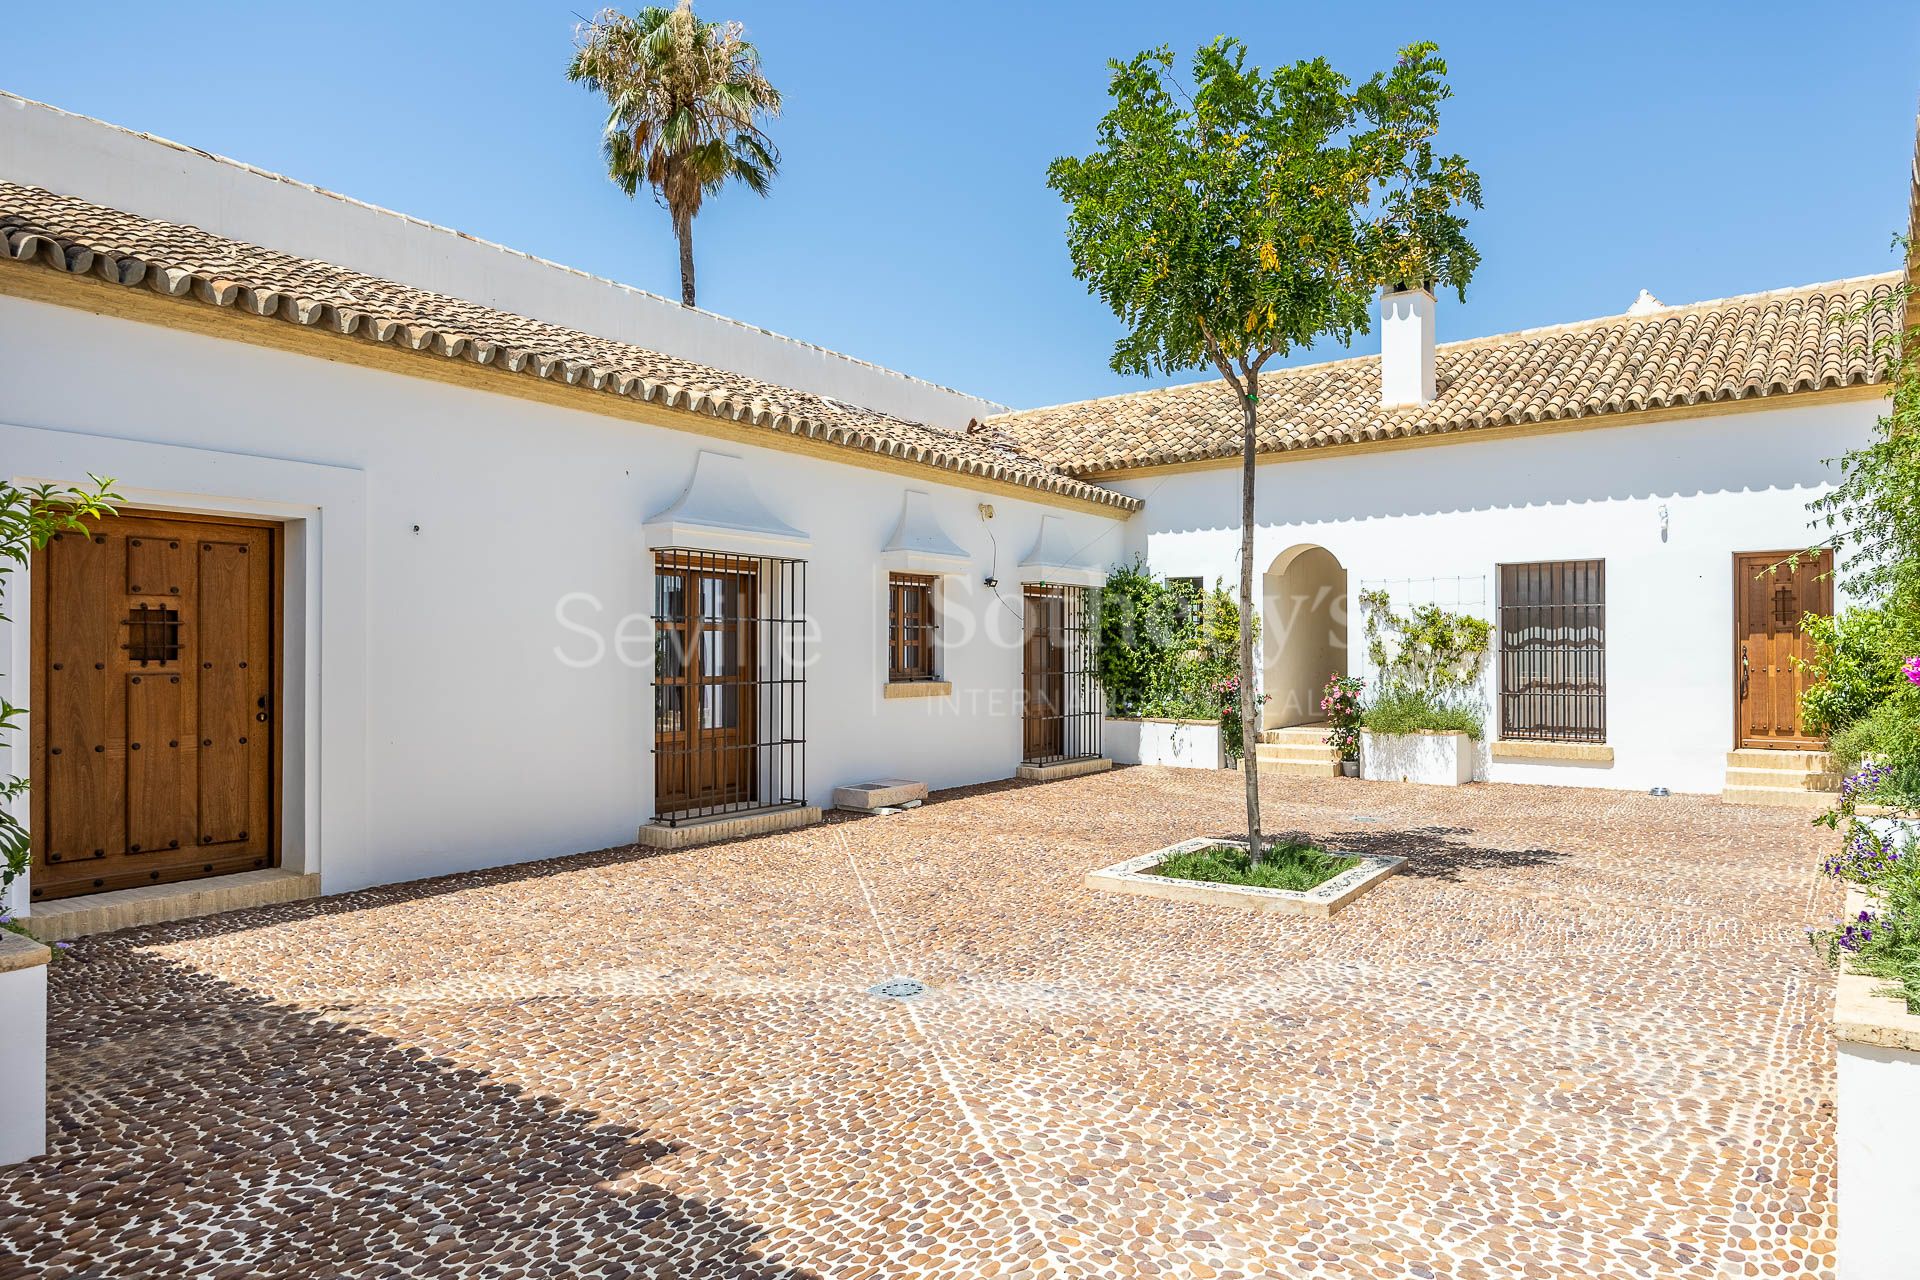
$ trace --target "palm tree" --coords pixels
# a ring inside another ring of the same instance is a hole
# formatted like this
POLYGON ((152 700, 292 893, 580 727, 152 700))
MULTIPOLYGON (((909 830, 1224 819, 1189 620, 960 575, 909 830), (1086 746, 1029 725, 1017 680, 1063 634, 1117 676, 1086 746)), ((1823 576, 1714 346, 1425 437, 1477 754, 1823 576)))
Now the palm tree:
POLYGON ((696 305, 691 226, 705 199, 734 179, 763 196, 778 168, 778 153, 759 125, 779 112, 782 97, 761 72, 759 54, 738 22, 703 22, 694 15, 691 0, 679 0, 673 9, 649 5, 631 17, 610 8, 576 29, 576 51, 567 78, 605 96, 610 109, 603 135, 609 177, 632 198, 644 183, 670 212, 679 249, 683 304, 696 305))

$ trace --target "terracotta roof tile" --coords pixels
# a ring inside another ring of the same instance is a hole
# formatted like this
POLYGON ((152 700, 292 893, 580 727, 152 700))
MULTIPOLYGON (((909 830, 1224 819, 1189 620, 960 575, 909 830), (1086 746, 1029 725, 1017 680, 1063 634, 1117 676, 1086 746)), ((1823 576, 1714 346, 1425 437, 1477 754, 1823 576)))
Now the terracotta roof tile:
POLYGON ((199 228, 142 217, 33 187, 0 182, 0 238, 9 257, 68 272, 323 330, 761 427, 770 433, 812 438, 857 451, 908 460, 964 477, 984 477, 1108 506, 1121 515, 1139 509, 1139 500, 1088 483, 1029 456, 1008 438, 946 431, 804 391, 782 387, 628 344, 213 234, 199 228))
MULTIPOLYGON (((1262 376, 1257 422, 1262 453, 1748 400, 1814 390, 1876 384, 1885 378, 1880 344, 1895 335, 1898 313, 1868 303, 1887 299, 1900 286, 1898 273, 1713 301, 1439 346, 1436 353, 1437 395, 1427 404, 1384 409, 1379 403, 1379 357, 1373 356, 1281 369, 1262 376)), ((1071 475, 1237 456, 1241 448, 1239 407, 1224 380, 1209 381, 993 416, 972 426, 977 438, 1021 449, 1071 475)))

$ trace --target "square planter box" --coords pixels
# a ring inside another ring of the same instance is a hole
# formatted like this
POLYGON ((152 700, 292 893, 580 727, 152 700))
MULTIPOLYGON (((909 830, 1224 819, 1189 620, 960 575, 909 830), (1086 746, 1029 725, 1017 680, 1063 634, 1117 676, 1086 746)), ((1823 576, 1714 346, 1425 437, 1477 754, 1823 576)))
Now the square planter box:
POLYGON ((1087 888, 1194 903, 1254 909, 1259 911, 1325 917, 1333 914, 1402 868, 1405 860, 1399 857, 1347 854, 1361 859, 1357 865, 1305 892, 1179 879, 1152 874, 1152 869, 1175 854, 1217 845, 1247 847, 1244 839, 1197 837, 1088 873, 1085 881, 1087 888))
POLYGON ((46 1031, 48 947, 10 932, 0 932, 0 1026, 5 1028, 0 1040, 0 1097, 0 1166, 41 1156, 46 1150, 46 1031))
POLYGON ((1219 720, 1112 717, 1104 719, 1102 743, 1107 755, 1117 763, 1216 770, 1224 767, 1226 759, 1219 720))
POLYGON ((1452 786, 1466 784, 1472 780, 1474 761, 1474 739, 1464 732, 1425 732, 1401 735, 1377 734, 1363 730, 1361 736, 1361 775, 1364 779, 1452 786))

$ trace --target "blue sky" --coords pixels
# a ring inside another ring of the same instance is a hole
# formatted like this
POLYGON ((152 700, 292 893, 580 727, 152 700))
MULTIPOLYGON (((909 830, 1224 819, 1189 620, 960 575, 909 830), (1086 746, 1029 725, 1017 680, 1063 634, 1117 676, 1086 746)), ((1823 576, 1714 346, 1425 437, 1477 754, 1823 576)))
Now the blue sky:
MULTIPOLYGON (((775 128, 785 167, 770 199, 732 191, 710 204, 695 226, 703 306, 1018 406, 1062 401, 1152 385, 1107 369, 1115 322, 1069 273, 1060 203, 1043 183, 1052 156, 1086 149, 1105 103, 1105 59, 1164 42, 1184 52, 1222 32, 1241 35, 1263 65, 1323 53, 1351 75, 1371 72, 1412 39, 1439 40, 1455 85, 1444 138, 1482 171, 1487 208, 1473 222, 1485 262, 1464 306, 1442 302, 1442 340, 1621 312, 1643 286, 1672 303, 1891 269, 1890 236, 1903 226, 1920 70, 1920 7, 1911 2, 1554 5, 1061 3, 944 5, 703 0, 702 15, 746 21, 789 108, 775 128)), ((478 0, 460 6, 354 2, 303 5, 92 2, 83 16, 50 4, 10 10, 0 54, 0 88, 237 158, 674 297, 678 271, 667 217, 649 201, 630 202, 606 182, 598 153, 599 107, 562 75, 580 5, 478 0)))

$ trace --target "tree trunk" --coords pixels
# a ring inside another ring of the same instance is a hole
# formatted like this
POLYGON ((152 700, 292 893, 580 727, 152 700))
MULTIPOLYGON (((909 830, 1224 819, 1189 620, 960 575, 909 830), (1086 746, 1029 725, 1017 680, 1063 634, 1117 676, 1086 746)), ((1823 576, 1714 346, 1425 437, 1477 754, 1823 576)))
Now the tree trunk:
POLYGON ((1255 686, 1253 631, 1254 607, 1254 550, 1257 371, 1249 370, 1246 379, 1246 392, 1242 399, 1243 423, 1242 509, 1240 567, 1239 689, 1242 736, 1242 767, 1245 783, 1249 857, 1254 864, 1263 860, 1264 851, 1258 784, 1257 746, 1259 735, 1255 686))
POLYGON ((692 217, 677 209, 673 214, 674 229, 678 243, 683 306, 696 307, 695 273, 692 242, 692 217))

